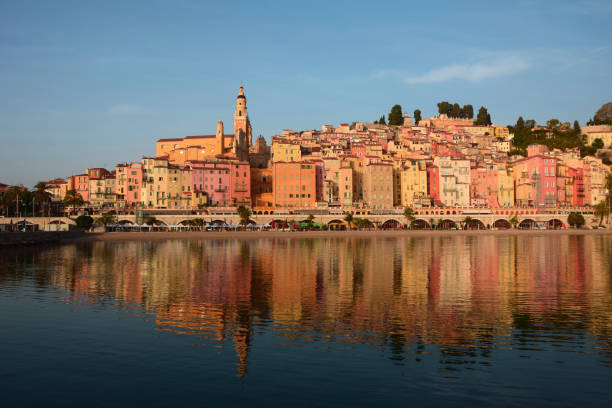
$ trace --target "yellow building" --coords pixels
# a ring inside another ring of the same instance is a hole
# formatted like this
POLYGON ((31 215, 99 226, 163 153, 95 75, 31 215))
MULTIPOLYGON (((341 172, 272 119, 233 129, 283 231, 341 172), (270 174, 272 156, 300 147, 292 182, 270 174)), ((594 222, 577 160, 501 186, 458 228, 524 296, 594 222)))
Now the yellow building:
POLYGON ((509 138, 509 130, 507 127, 499 125, 494 127, 494 136, 499 138, 503 138, 504 140, 508 140, 509 138))
POLYGON ((302 160, 300 144, 299 143, 280 138, 273 138, 272 143, 272 162, 298 162, 302 160))
POLYGON ((146 187, 150 189, 147 193, 147 203, 152 202, 154 207, 159 208, 168 208, 168 160, 164 158, 156 158, 152 160, 152 188, 148 183, 146 187))
POLYGON ((191 188, 191 175, 189 168, 172 165, 168 165, 168 175, 167 180, 168 192, 167 196, 168 208, 187 208, 190 206, 192 193, 191 188))
POLYGON ((499 169, 497 175, 497 190, 498 192, 497 197, 498 205, 501 207, 510 207, 514 206, 514 178, 511 170, 503 169, 499 169))
POLYGON ((425 161, 421 160, 408 160, 402 168, 400 173, 401 181, 401 205, 405 207, 412 207, 416 205, 422 205, 427 196, 427 174, 425 161))
POLYGON ((601 139, 605 148, 612 146, 612 125, 595 125, 591 126, 585 126, 581 128, 582 133, 586 135, 587 143, 589 146, 597 139, 601 139))

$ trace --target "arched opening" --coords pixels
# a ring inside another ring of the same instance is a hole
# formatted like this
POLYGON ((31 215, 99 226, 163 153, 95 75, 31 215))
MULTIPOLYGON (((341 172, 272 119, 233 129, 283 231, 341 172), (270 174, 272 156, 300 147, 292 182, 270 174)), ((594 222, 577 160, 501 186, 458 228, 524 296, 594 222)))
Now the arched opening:
POLYGON ((477 219, 472 219, 466 224, 465 228, 469 230, 484 230, 487 228, 486 227, 483 222, 477 219))
POLYGON ((287 221, 278 219, 277 219, 270 221, 270 227, 276 229, 280 229, 289 228, 289 224, 287 221))
POLYGON ((384 222, 381 227, 383 229, 400 229, 402 228, 402 224, 396 220, 392 219, 391 219, 384 222))
POLYGON ((444 219, 438 224, 438 228, 441 229, 447 230, 452 229, 457 229, 457 224, 453 221, 448 219, 444 219))
POLYGON ((418 220, 415 220, 412 226, 413 229, 417 229, 419 230, 426 229, 430 229, 431 227, 431 225, 427 222, 426 221, 421 219, 416 219, 418 220))
POLYGON ((337 220, 332 220, 327 224, 329 229, 332 230, 346 230, 347 228, 346 222, 339 220, 335 219, 337 220))
POLYGON ((533 229, 535 224, 534 220, 530 219, 526 219, 522 221, 521 221, 518 226, 518 229, 524 230, 533 229))
POLYGON ((565 228, 565 225, 561 220, 557 219, 552 219, 548 221, 548 229, 561 229, 565 228))
POLYGON ((496 229, 503 230, 512 228, 510 222, 504 219, 498 219, 500 220, 496 220, 493 224, 493 228, 496 229))

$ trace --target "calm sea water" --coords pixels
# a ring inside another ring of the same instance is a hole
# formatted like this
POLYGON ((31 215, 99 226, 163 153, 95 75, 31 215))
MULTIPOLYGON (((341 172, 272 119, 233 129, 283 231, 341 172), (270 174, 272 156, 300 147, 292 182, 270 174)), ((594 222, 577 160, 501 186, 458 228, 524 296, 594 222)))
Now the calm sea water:
POLYGON ((382 406, 418 404, 424 406, 504 405, 509 406, 604 406, 612 403, 612 236, 555 235, 551 236, 481 236, 455 237, 286 239, 132 242, 100 242, 0 252, 0 394, 3 406, 218 406, 382 406))

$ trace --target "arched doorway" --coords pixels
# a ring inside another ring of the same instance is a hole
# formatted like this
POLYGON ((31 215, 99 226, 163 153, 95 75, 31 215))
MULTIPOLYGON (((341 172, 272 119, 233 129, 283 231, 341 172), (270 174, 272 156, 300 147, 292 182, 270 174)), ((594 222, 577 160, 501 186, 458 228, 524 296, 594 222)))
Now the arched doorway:
POLYGON ((525 219, 518 224, 518 229, 524 230, 533 229, 535 224, 535 221, 531 219, 525 219))
POLYGON ((468 223, 467 221, 465 228, 469 230, 485 230, 486 228, 483 222, 477 219, 471 219, 468 223))
POLYGON ((329 229, 332 230, 346 230, 347 228, 347 226, 345 222, 340 220, 334 219, 336 220, 332 220, 327 224, 329 229))
POLYGON ((419 229, 417 230, 426 229, 430 229, 431 227, 429 223, 424 220, 420 219, 416 219, 418 220, 415 220, 412 226, 413 229, 419 229))
POLYGON ((457 224, 453 221, 448 219, 444 219, 438 224, 438 228, 441 229, 447 230, 452 229, 457 229, 457 224))
POLYGON ((402 224, 398 222, 398 221, 394 219, 391 219, 384 222, 381 227, 383 229, 400 229, 402 228, 402 224))
POLYGON ((548 229, 561 229, 565 228, 565 225, 561 220, 557 219, 552 219, 548 221, 548 229))
POLYGON ((504 219, 497 219, 493 224, 493 228, 496 229, 503 230, 507 229, 511 229, 511 225, 509 221, 504 219))

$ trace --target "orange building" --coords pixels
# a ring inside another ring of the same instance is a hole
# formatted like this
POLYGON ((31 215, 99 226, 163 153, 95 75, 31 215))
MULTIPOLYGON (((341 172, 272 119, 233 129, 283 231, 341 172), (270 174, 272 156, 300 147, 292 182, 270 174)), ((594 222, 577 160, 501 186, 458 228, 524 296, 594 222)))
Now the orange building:
POLYGON ((273 168, 267 168, 259 169, 257 168, 251 168, 251 184, 252 204, 255 209, 268 210, 274 206, 273 185, 273 168))
POLYGON ((393 166, 389 163, 378 163, 374 162, 368 164, 364 167, 363 186, 364 201, 373 209, 393 208, 393 166))
POLYGON ((308 162, 277 162, 273 164, 273 180, 274 204, 276 208, 289 207, 300 207, 312 208, 316 206, 316 202, 317 186, 315 165, 308 162))

